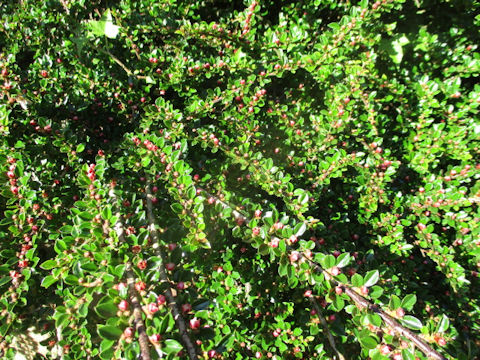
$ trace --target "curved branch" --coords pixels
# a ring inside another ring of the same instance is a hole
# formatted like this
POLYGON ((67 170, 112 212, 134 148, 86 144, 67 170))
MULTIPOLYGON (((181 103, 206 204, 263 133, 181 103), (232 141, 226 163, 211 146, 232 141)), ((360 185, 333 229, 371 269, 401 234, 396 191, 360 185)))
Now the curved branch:
POLYGON ((148 182, 146 187, 147 207, 147 214, 149 225, 149 232, 153 238, 154 242, 154 248, 158 256, 163 260, 159 267, 159 273, 160 281, 168 284, 165 294, 168 304, 173 316, 178 329, 180 332, 182 340, 187 350, 190 359, 193 360, 198 359, 197 351, 188 333, 186 324, 179 310, 170 287, 170 283, 165 269, 163 263, 164 258, 165 258, 160 246, 160 240, 155 224, 155 218, 153 213, 152 194, 150 190, 150 183, 148 182))

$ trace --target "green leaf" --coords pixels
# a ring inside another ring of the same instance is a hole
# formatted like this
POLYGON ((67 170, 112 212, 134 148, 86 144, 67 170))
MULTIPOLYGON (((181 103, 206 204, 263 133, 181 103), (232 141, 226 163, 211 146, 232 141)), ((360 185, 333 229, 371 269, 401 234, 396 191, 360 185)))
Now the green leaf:
POLYGON ((288 267, 287 269, 288 264, 285 262, 283 262, 281 261, 278 268, 278 272, 280 276, 284 277, 287 273, 288 267))
POLYGON ((48 275, 42 280, 41 285, 42 287, 47 288, 49 287, 57 281, 58 279, 50 275, 48 275))
POLYGON ((345 302, 340 296, 336 296, 332 304, 334 308, 335 311, 338 312, 342 310, 345 304, 345 302))
POLYGON ((300 236, 304 234, 307 228, 305 223, 300 223, 296 225, 294 229, 294 233, 298 236, 300 236))
POLYGON ((88 313, 88 308, 89 304, 87 303, 82 303, 79 308, 77 314, 81 317, 86 317, 88 313))
POLYGON ((356 274, 353 275, 351 281, 353 286, 358 288, 363 286, 364 284, 364 280, 362 276, 356 273, 356 274))
POLYGON ((68 248, 66 242, 60 239, 57 239, 54 246, 55 251, 59 254, 61 254, 68 248))
POLYGON ((182 350, 182 345, 177 341, 172 339, 169 339, 165 340, 165 346, 162 350, 168 354, 176 354, 180 351, 182 350))
POLYGON ((57 263, 57 261, 53 259, 43 262, 39 267, 45 270, 49 270, 58 266, 57 263))
POLYGON ((106 325, 98 325, 97 329, 98 333, 103 339, 114 340, 115 340, 119 339, 122 334, 122 330, 119 328, 114 326, 106 325))
POLYGON ((332 255, 327 255, 323 260, 323 265, 325 269, 330 269, 335 266, 336 260, 336 258, 332 255))
POLYGON ((377 314, 371 313, 370 312, 367 316, 370 324, 375 325, 373 326, 380 327, 382 322, 382 321, 381 317, 377 314))
POLYGON ((390 298, 389 305, 390 309, 395 310, 400 307, 401 307, 401 302, 398 296, 394 295, 393 294, 390 298))
POLYGON ((446 331, 449 327, 450 324, 449 319, 444 313, 442 316, 442 318, 439 323, 436 330, 436 333, 442 333, 446 331))
POLYGON ((116 316, 117 310, 118 310, 112 299, 107 296, 104 296, 99 302, 95 308, 95 312, 101 317, 105 319, 108 319, 112 317, 116 316))
POLYGON ((78 277, 73 275, 67 275, 64 280, 66 284, 71 285, 77 285, 78 283, 78 277))
POLYGON ((95 21, 93 20, 88 23, 88 27, 93 34, 97 36, 105 36, 114 39, 118 34, 120 27, 113 24, 112 16, 110 11, 108 9, 102 17, 100 21, 95 21))
POLYGON ((374 285, 378 282, 379 278, 379 271, 377 270, 371 270, 373 271, 369 271, 365 276, 364 281, 364 286, 365 286, 369 287, 374 285))
POLYGON ((170 206, 172 210, 176 213, 181 213, 183 211, 183 207, 182 205, 178 203, 175 203, 170 206))
POLYGON ((11 277, 7 276, 3 276, 5 277, 1 277, 0 280, 0 286, 2 286, 7 283, 11 281, 12 280, 11 277))
POLYGON ((269 253, 270 247, 266 244, 261 244, 258 250, 261 255, 267 255, 269 253))
POLYGON ((107 220, 108 220, 112 217, 112 213, 111 206, 106 206, 102 211, 102 217, 107 220))
POLYGON ((76 153, 81 153, 83 152, 85 148, 85 144, 81 143, 83 144, 78 144, 76 148, 76 153))
POLYGON ((160 333, 163 334, 167 333, 171 331, 175 325, 175 321, 173 318, 172 314, 169 312, 163 319, 160 326, 160 333))
POLYGON ((379 298, 383 293, 383 288, 380 287, 375 285, 370 289, 369 294, 370 298, 375 299, 379 298))
POLYGON ((414 355, 411 351, 412 350, 407 349, 403 349, 402 352, 402 359, 405 360, 415 360, 415 356, 414 355))
POLYGON ((99 354, 100 359, 105 360, 112 360, 110 359, 114 358, 114 353, 113 349, 109 348, 103 351, 99 354))
POLYGON ((65 313, 61 314, 56 318, 55 325, 58 329, 58 327, 62 327, 67 324, 69 323, 69 319, 70 315, 65 313))
POLYGON ((360 343, 361 343, 362 347, 369 349, 373 349, 377 346, 377 342, 373 337, 369 336, 364 336, 359 339, 360 343))
POLYGON ((408 315, 406 315, 402 320, 401 318, 401 322, 407 327, 414 330, 418 330, 422 328, 422 324, 420 320, 412 316, 408 315))
POLYGON ((394 39, 390 40, 382 40, 380 47, 384 52, 385 50, 395 64, 400 64, 403 58, 403 46, 409 43, 408 38, 402 34, 398 34, 394 39))
POLYGON ((340 268, 342 268, 348 265, 351 259, 350 258, 350 254, 348 253, 343 253, 345 254, 341 254, 337 259, 337 263, 336 266, 340 268))
POLYGON ((411 311, 417 300, 417 299, 416 295, 412 294, 409 294, 404 297, 401 303, 401 307, 406 310, 409 311, 411 311))

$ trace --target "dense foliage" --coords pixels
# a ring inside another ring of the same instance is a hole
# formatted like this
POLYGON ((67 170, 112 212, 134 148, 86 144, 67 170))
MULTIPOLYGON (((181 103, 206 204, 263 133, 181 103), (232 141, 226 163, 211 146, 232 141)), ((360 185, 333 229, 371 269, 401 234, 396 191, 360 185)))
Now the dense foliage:
POLYGON ((480 211, 480 159, 479 84, 480 2, 463 0, 303 1, 271 0, 162 0, 87 1, 83 0, 7 0, 0 2, 0 211, 4 216, 0 224, 0 358, 9 359, 22 353, 26 358, 101 359, 168 358, 271 359, 473 359, 480 356, 480 211))

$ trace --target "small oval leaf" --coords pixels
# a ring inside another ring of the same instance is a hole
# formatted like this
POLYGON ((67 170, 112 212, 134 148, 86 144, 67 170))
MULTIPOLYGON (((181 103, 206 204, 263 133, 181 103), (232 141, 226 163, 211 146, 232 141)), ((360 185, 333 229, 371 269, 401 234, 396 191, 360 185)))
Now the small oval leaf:
POLYGON ((408 315, 407 315, 402 319, 402 323, 407 327, 414 330, 418 330, 422 328, 422 324, 420 320, 412 316, 408 315))

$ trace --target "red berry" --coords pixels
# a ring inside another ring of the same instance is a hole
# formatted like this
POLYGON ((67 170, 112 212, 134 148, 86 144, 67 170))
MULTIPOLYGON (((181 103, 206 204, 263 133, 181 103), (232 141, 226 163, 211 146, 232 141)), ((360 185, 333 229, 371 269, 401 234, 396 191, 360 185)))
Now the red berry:
POLYGON ((146 284, 142 281, 140 281, 135 284, 135 289, 140 292, 140 291, 144 291, 146 288, 146 284))
POLYGON ((402 308, 398 308, 397 310, 396 308, 396 313, 397 317, 402 318, 403 318, 403 317, 405 314, 405 310, 402 308))
POLYGON ((175 267, 175 264, 173 263, 167 263, 165 266, 165 267, 168 271, 172 271, 175 267))
POLYGON ((141 260, 137 263, 137 267, 141 270, 144 270, 147 266, 147 261, 143 260, 141 260))
POLYGON ((215 350, 209 350, 211 351, 207 351, 209 352, 207 353, 209 358, 214 358, 216 355, 217 354, 215 350))
POLYGON ((182 304, 182 312, 187 313, 188 313, 192 310, 192 306, 191 305, 187 303, 188 304, 182 304))
POLYGON ((279 245, 279 239, 277 238, 273 238, 270 242, 270 246, 273 248, 277 248, 279 245))
POLYGON ((276 222, 274 225, 274 227, 276 230, 280 230, 283 229, 284 225, 284 224, 280 222, 276 222))
POLYGON ((157 304, 155 303, 152 303, 148 304, 148 311, 153 314, 157 312, 159 309, 157 304))
POLYGON ((121 300, 119 304, 118 305, 118 309, 122 311, 125 311, 129 309, 129 303, 125 300, 121 300))
POLYGON ((164 295, 159 295, 157 298, 157 304, 160 305, 164 305, 166 303, 166 299, 164 295))
POLYGON ((338 276, 341 272, 341 270, 337 267, 336 266, 331 269, 331 274, 334 276, 338 276))
POLYGON ((129 327, 125 328, 123 333, 126 338, 131 338, 134 334, 134 329, 132 327, 129 327))
POLYGON ((190 328, 194 330, 198 329, 200 326, 200 320, 195 317, 196 318, 191 319, 189 322, 190 328))
POLYGON ((149 337, 149 338, 151 342, 155 344, 160 342, 161 340, 161 335, 159 334, 154 334, 149 337))
POLYGON ((380 349, 380 351, 382 355, 386 355, 390 353, 391 351, 390 347, 387 345, 382 345, 380 349))
POLYGON ((292 261, 292 263, 298 261, 300 257, 300 255, 298 251, 292 251, 292 252, 289 257, 291 263, 292 261))

